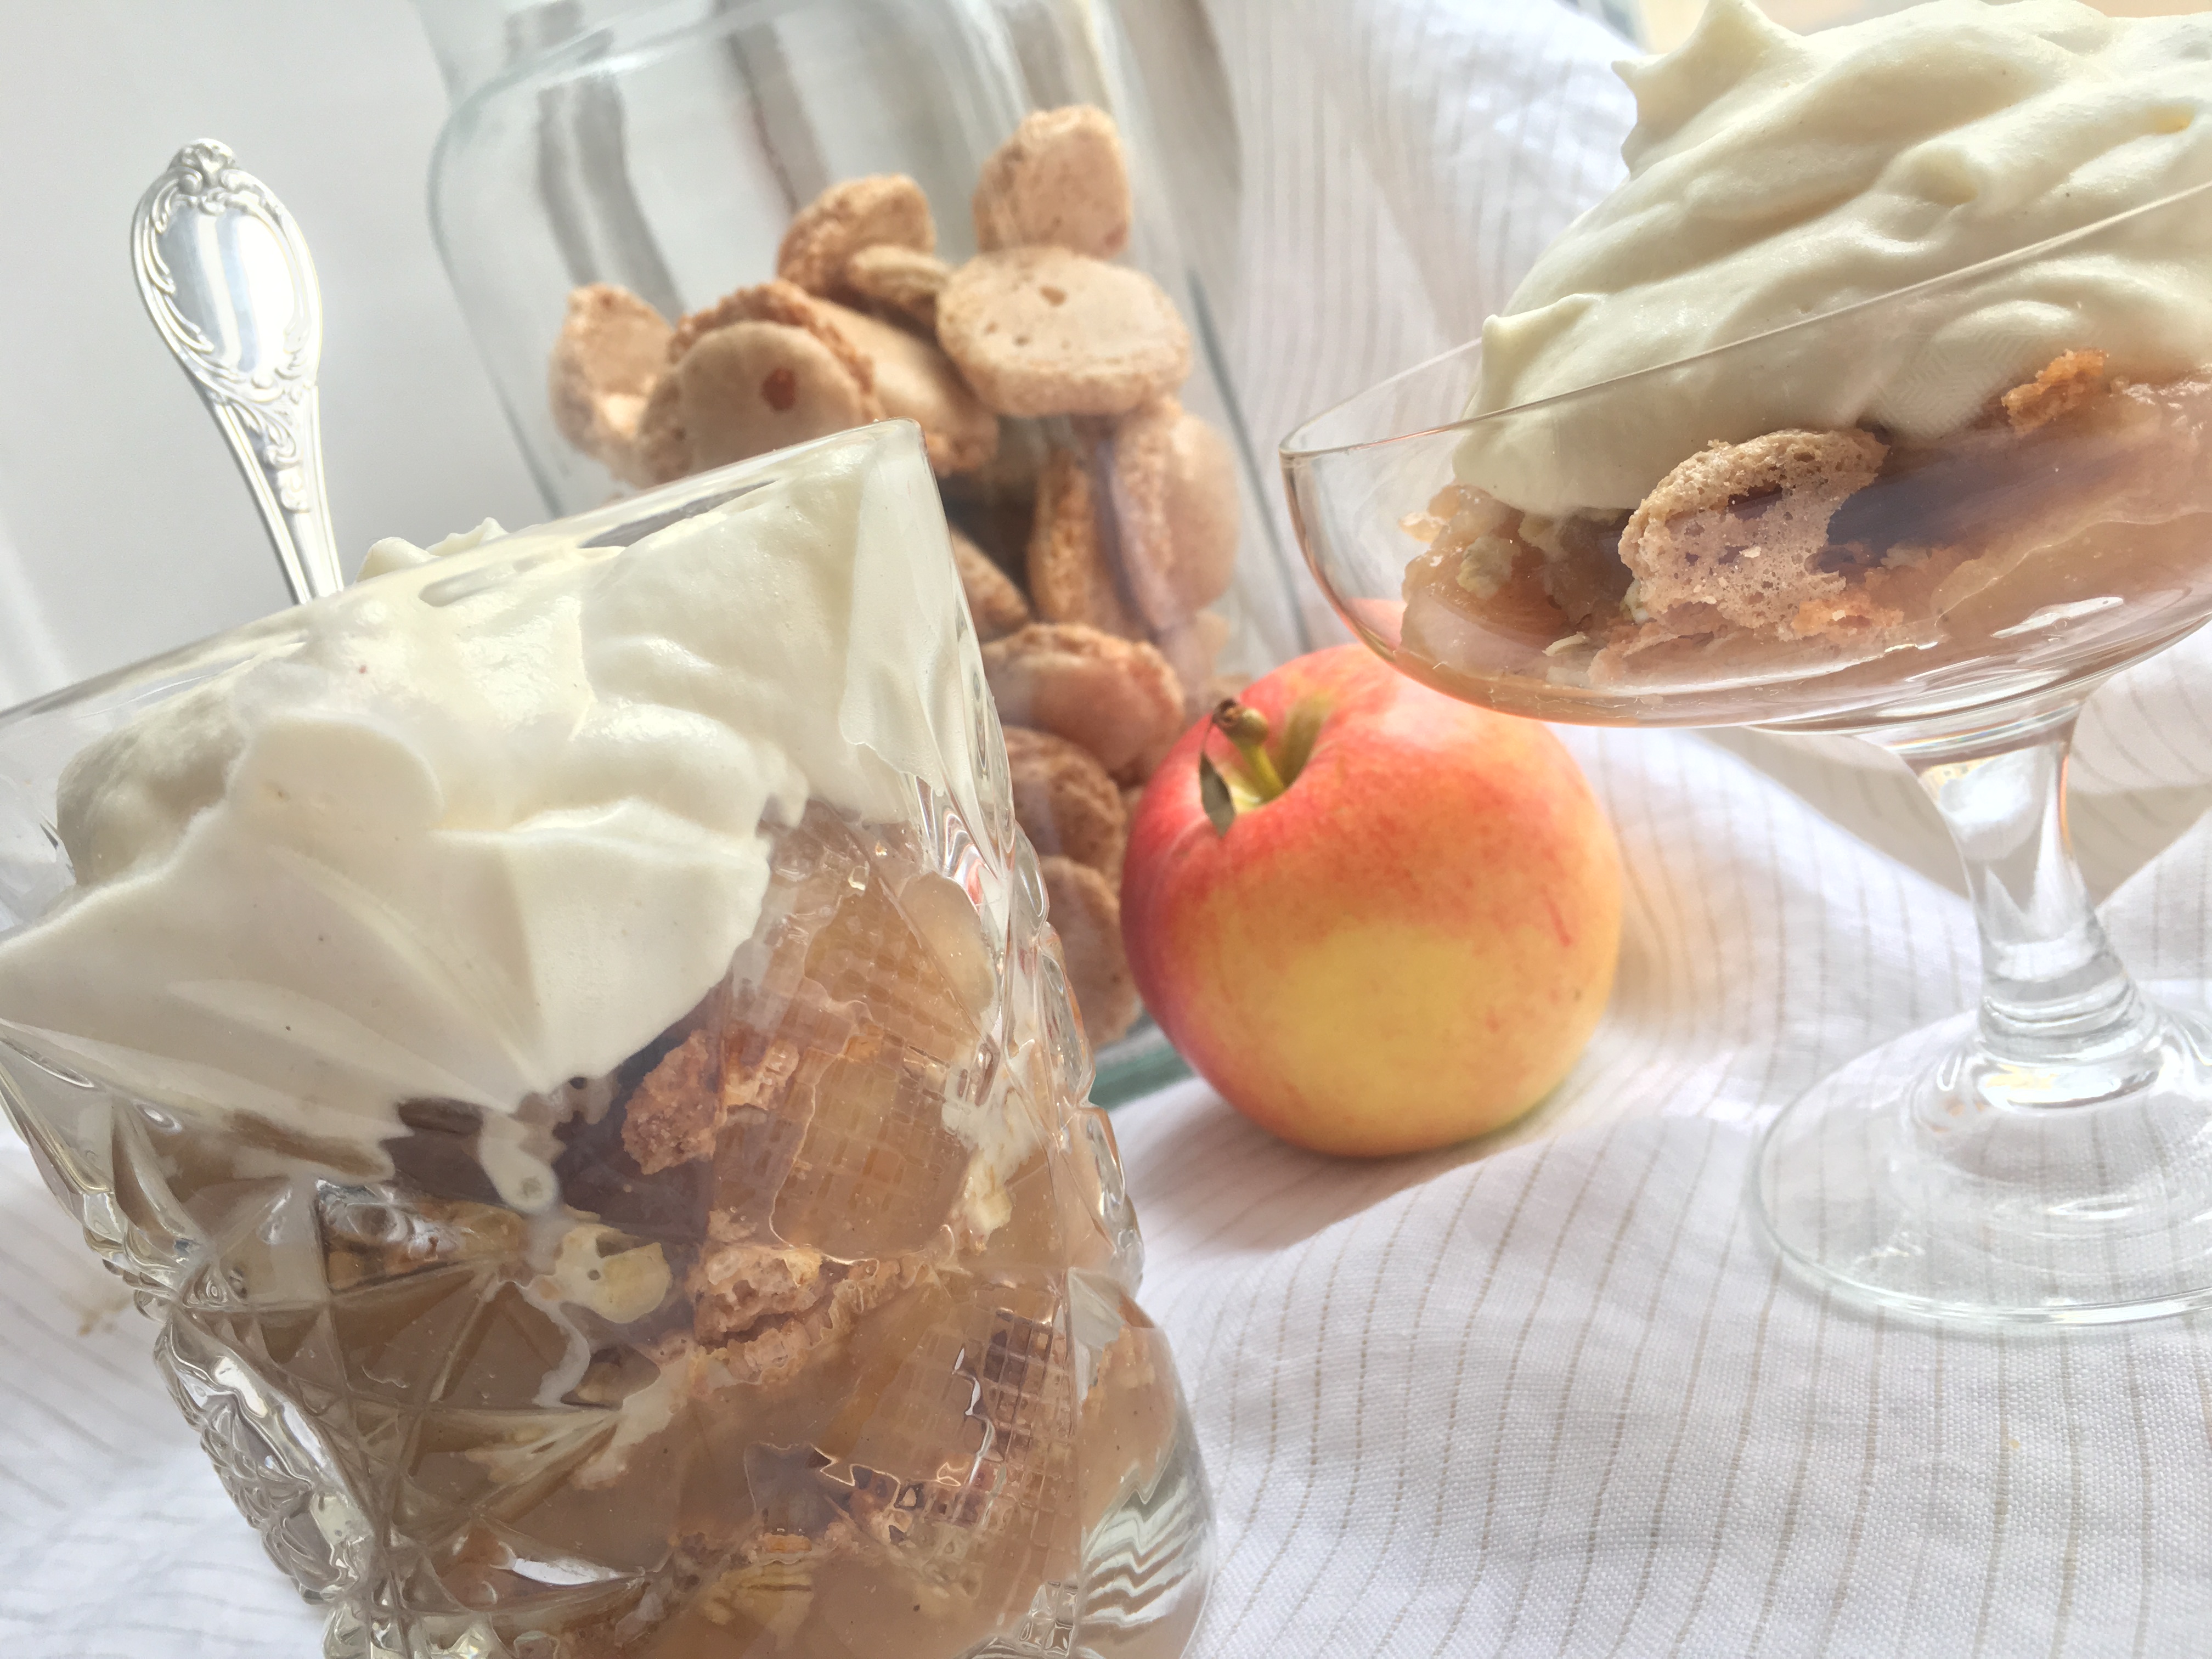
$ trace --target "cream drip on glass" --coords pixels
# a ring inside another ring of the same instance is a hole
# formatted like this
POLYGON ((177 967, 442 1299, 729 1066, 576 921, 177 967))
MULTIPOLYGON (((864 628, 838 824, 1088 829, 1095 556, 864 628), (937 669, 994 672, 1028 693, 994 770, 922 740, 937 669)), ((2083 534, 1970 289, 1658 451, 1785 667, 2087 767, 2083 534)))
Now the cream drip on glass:
MULTIPOLYGON (((1750 0, 1712 0, 1695 33, 1676 52, 1620 67, 1638 102, 1638 122, 1624 147, 1629 178, 1553 243, 1484 334, 1481 379, 1469 416, 1524 404, 1665 364, 1972 266, 2212 179, 2212 15, 2111 19, 2077 0, 1932 0, 1895 14, 1801 38, 1768 20, 1750 0)), ((1683 440, 1739 442, 1777 428, 1874 426, 1916 441, 1941 437, 1974 421, 1990 398, 2070 349, 2101 349, 2115 375, 2160 380, 2212 360, 2212 230, 2177 247, 2166 215, 2155 237, 2107 239, 2094 253, 2039 258, 1947 291, 1935 335, 1885 356, 1850 331, 1829 330, 1755 380, 1716 373, 1692 391, 1670 385, 1665 420, 1640 418, 1635 398, 1590 400, 1550 420, 1474 428, 1458 453, 1458 476, 1522 509, 1547 515, 1634 507, 1683 456, 1683 440)))

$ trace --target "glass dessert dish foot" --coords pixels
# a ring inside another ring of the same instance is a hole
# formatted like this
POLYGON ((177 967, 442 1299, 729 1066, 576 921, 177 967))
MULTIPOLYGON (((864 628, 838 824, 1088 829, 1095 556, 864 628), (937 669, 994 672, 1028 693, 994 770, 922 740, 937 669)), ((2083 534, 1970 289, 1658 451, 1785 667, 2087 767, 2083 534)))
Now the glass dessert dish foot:
POLYGON ((2138 990, 2110 946, 2066 844, 2063 775, 2076 702, 2069 693, 2052 710, 1966 735, 1878 737, 1916 772, 1949 828, 1967 871, 1984 951, 1982 1006, 1864 1054, 1785 1109, 1763 1134, 1753 1176, 1757 1209, 1769 1237, 1791 1263, 1853 1294, 1895 1308, 1952 1318, 2091 1323, 2150 1317, 2212 1304, 2212 1024, 2138 990))
MULTIPOLYGON (((2156 653, 2212 617, 2212 352, 2191 325, 2143 344, 2147 313, 2104 320, 2133 343, 2107 354, 2076 280, 2203 258, 2212 187, 2199 185, 1958 270, 1687 357, 1531 402, 1496 408, 1480 342, 1432 361, 1320 416, 1285 441, 1282 465, 1302 546, 1334 605, 1364 641, 1407 673, 1459 698, 1529 718, 1626 726, 1743 725, 1859 736, 1892 752, 1916 773, 1953 834, 1982 936, 1980 1011, 1888 1045, 1838 1073, 1772 1121, 1756 1158, 1752 1200, 1783 1257, 1820 1284, 1869 1302, 1951 1320, 2106 1322, 2212 1305, 2212 1030, 2197 1015, 2160 1008, 2132 984, 2102 932, 2068 842, 2063 803, 2067 750, 2081 702, 2112 672, 2156 653)), ((2147 287, 2128 307, 2177 303, 2147 287)))
POLYGON ((1962 1320, 2098 1323, 2142 1318, 2212 1305, 2212 1026, 2198 1018, 2145 1006, 2121 1052, 2045 1071, 1991 1054, 1972 1013, 1926 1028, 1864 1055, 1789 1106, 1762 1138, 1755 1172, 1758 1211, 1773 1243, 1793 1264, 1860 1298, 1906 1311, 1962 1320))

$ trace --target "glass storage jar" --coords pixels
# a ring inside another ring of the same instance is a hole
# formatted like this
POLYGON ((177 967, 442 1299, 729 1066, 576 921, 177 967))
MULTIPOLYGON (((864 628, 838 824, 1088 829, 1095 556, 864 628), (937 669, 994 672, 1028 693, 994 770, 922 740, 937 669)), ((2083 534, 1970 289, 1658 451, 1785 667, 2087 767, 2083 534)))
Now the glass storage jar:
POLYGON ((1175 205, 1191 173, 1164 166, 1139 70, 1115 9, 1103 0, 416 0, 455 100, 431 169, 431 218, 451 278, 532 468, 556 509, 581 511, 617 493, 885 414, 922 422, 966 564, 971 606, 1013 754, 1023 826, 1038 849, 1109 1100, 1175 1075, 1178 1062, 1140 1012, 1118 938, 1119 865, 1138 791, 1172 738, 1229 691, 1304 648, 1291 566, 1263 507, 1253 453, 1213 348, 1208 296, 1175 205))

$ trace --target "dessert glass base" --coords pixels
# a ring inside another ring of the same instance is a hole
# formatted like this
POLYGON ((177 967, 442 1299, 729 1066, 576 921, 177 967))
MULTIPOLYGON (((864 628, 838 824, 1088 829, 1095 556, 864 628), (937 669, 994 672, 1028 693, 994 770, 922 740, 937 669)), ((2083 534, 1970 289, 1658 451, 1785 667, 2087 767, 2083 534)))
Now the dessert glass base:
POLYGON ((1950 830, 1967 874, 1984 950, 1982 1006, 1866 1054, 1787 1108, 1765 1132, 1752 1181, 1763 1230, 1788 1262, 1822 1284, 1888 1308, 1957 1321, 2111 1323, 2212 1306, 2212 1023, 2182 1009, 2187 994, 2150 997, 2134 984, 2107 940, 2069 850, 2063 809, 2065 767, 2081 688, 1996 726, 1978 720, 1859 734, 1894 753, 1916 773, 1950 830))
POLYGON ((1754 1172, 1758 1212, 1768 1237, 1791 1265, 1858 1298, 1899 1310, 1956 1320, 2092 1324, 2142 1319, 2212 1305, 2212 1025, 2200 1017, 2145 1005, 2142 1038, 2116 1055, 2078 1061, 2065 1081, 2096 1095, 2045 1103, 2057 1076, 2006 1062, 1983 1044, 1978 1015, 1960 1015, 1863 1054, 1786 1109, 1763 1134, 1754 1172))
POLYGON ((1984 970, 1980 1010, 1869 1054, 1781 1113, 1760 1144, 1751 1199, 1781 1258, 1821 1286, 1875 1305, 1960 1322, 2117 1322, 2212 1305, 2212 1024, 2159 1006, 2135 987, 2103 933, 2069 844, 2063 805, 2068 746, 2081 702, 2108 674, 2162 650, 2212 616, 2212 362, 2194 345, 2114 356, 2069 313, 2004 303, 2095 260, 2152 260, 2199 244, 2212 186, 2198 186, 1989 261, 1678 362, 1479 416, 1481 346, 1449 353, 1320 416, 1285 442, 1283 466, 1301 543, 1329 599, 1359 637, 1407 674, 1462 700, 1530 718, 1623 726, 1742 725, 1857 736, 1893 753, 1918 776, 1951 832, 1977 917, 1984 970))

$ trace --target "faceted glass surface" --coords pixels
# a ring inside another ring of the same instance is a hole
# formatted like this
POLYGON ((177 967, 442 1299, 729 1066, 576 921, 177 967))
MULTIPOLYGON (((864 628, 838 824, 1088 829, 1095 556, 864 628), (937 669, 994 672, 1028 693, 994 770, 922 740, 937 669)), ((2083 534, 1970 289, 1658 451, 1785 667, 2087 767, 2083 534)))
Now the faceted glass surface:
MULTIPOLYGON (((1085 1103, 1091 1069, 1030 855, 1012 826, 1002 750, 971 641, 963 638, 961 684, 945 715, 969 723, 979 777, 910 777, 913 811, 897 822, 866 822, 817 799, 773 835, 769 896, 724 981, 612 1073, 519 1104, 559 1182, 558 1200, 532 1214, 506 1205, 478 1158, 483 1114, 450 1101, 404 1102, 386 1170, 356 1170, 263 1119, 186 1109, 64 1062, 0 1007, 0 1097, 88 1237, 162 1324, 157 1357, 229 1492, 303 1593, 330 1607, 328 1654, 385 1659, 737 1659, 738 1656, 1174 1655, 1195 1620, 1206 1577, 1208 1502, 1165 1340, 1133 1303, 1142 1255, 1104 1116, 1085 1103)), ((161 697, 289 641, 283 617, 0 719, 0 936, 46 914, 71 886, 52 821, 55 781, 72 753, 161 697)), ((616 546, 804 459, 794 451, 550 528, 574 545, 616 546)))

